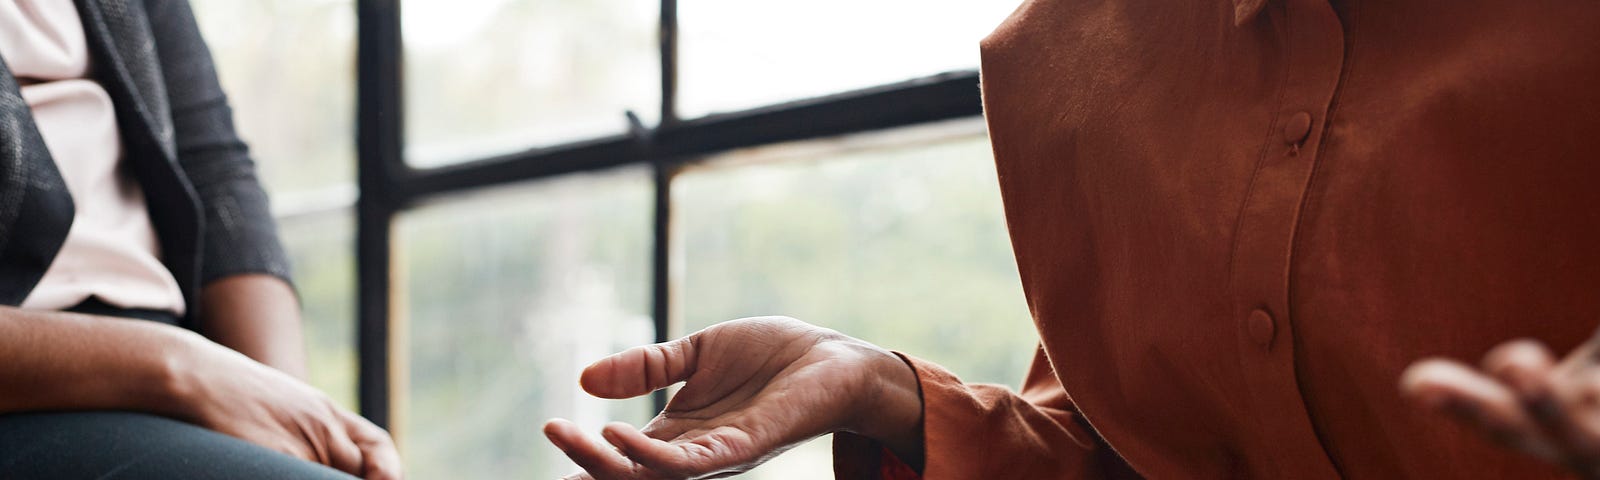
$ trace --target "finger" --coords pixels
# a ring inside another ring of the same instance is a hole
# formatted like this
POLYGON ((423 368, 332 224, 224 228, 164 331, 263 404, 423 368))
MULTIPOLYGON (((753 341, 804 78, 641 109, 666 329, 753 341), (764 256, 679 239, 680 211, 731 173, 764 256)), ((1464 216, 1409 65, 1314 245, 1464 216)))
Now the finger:
POLYGON ((649 436, 627 424, 618 422, 607 425, 602 431, 602 435, 632 461, 652 471, 665 473, 674 478, 699 476, 717 473, 724 474, 738 471, 742 467, 756 464, 763 455, 773 453, 769 450, 757 452, 748 437, 743 431, 730 427, 718 427, 702 433, 697 433, 687 441, 680 439, 671 442, 649 436))
POLYGON ((1549 458, 1553 453, 1549 442, 1525 410, 1521 401, 1510 388, 1461 364, 1452 361, 1432 359, 1418 362, 1406 370, 1402 377, 1402 393, 1430 408, 1447 413, 1458 420, 1480 429, 1495 441, 1549 458))
MULTIPOLYGON (((1528 408, 1535 420, 1554 438, 1560 440, 1571 466, 1588 471, 1594 470, 1594 465, 1600 465, 1600 400, 1600 378, 1594 365, 1586 358, 1574 359, 1570 358, 1540 379, 1528 401, 1528 408)), ((1572 356, 1589 356, 1584 352, 1574 352, 1572 356)))
POLYGON ((363 455, 363 474, 365 480, 399 480, 403 478, 403 467, 397 449, 388 435, 385 435, 358 442, 362 449, 363 455))
POLYGON ((1571 405, 1569 399, 1555 391, 1560 388, 1552 383, 1560 381, 1558 376, 1545 376, 1536 388, 1540 393, 1528 399, 1527 408, 1537 425, 1550 437, 1556 440, 1558 457, 1570 467, 1577 468, 1600 460, 1600 436, 1592 427, 1584 423, 1585 412, 1581 405, 1571 405))
POLYGON ((356 414, 340 410, 341 414, 345 419, 351 440, 359 448, 361 473, 366 480, 398 480, 402 478, 403 466, 397 450, 389 433, 356 414))
POLYGON ((325 464, 333 468, 352 475, 359 476, 363 474, 363 455, 360 449, 352 439, 349 433, 348 419, 344 418, 341 412, 335 409, 333 423, 320 426, 325 441, 328 458, 325 464))
POLYGON ((1586 341, 1575 348, 1563 361, 1564 364, 1577 364, 1591 366, 1600 365, 1600 331, 1598 331, 1586 341))
POLYGON ((664 440, 670 440, 676 438, 693 429, 703 425, 705 421, 699 418, 676 418, 665 415, 658 415, 638 430, 647 437, 664 440))
POLYGON ((546 423, 543 430, 548 439, 568 457, 594 479, 630 479, 635 477, 635 464, 620 453, 588 438, 572 422, 562 419, 554 419, 546 423))
POLYGON ((1567 378, 1559 375, 1556 360, 1542 344, 1531 340, 1517 340, 1497 346, 1485 356, 1484 368, 1514 391, 1528 414, 1543 433, 1542 437, 1557 440, 1552 446, 1553 453, 1570 457, 1589 457, 1597 444, 1594 432, 1585 431, 1572 414, 1581 410, 1580 406, 1569 405, 1557 394, 1556 385, 1567 378))
POLYGON ((612 422, 602 429, 602 436, 607 442, 616 447, 633 462, 655 471, 675 474, 686 477, 707 472, 690 463, 684 449, 662 439, 649 437, 632 426, 621 422, 612 422))
POLYGON ((695 336, 691 336, 665 343, 635 347, 602 359, 586 368, 581 375, 580 383, 584 390, 597 397, 616 399, 640 396, 685 380, 694 373, 696 366, 695 336))
POLYGON ((1504 343, 1496 347, 1486 354, 1483 363, 1484 370, 1509 387, 1525 402, 1537 396, 1548 395, 1548 391, 1540 388, 1544 384, 1543 379, 1549 376, 1554 368, 1556 360, 1544 346, 1536 341, 1523 339, 1504 343))

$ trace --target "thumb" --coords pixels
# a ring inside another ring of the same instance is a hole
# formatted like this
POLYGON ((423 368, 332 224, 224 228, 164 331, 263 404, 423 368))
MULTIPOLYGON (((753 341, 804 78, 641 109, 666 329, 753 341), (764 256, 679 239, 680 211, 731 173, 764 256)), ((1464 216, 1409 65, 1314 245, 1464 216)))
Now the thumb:
POLYGON ((691 336, 664 343, 635 347, 604 358, 585 368, 580 378, 580 383, 583 389, 594 396, 611 399, 629 398, 644 395, 682 381, 694 374, 697 362, 696 334, 691 336))

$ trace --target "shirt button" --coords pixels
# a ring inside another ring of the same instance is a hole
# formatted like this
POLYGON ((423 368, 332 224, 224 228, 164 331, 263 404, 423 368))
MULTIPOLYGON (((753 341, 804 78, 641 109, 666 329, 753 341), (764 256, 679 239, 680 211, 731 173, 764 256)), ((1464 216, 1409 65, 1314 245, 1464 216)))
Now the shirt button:
POLYGON ((1305 112, 1298 112, 1291 116, 1286 122, 1283 127, 1283 134, 1285 142, 1289 144, 1299 144, 1307 138, 1310 132, 1312 123, 1312 119, 1310 114, 1305 112))
POLYGON ((1263 347, 1269 347, 1273 339, 1275 332, 1275 323, 1271 315, 1263 310, 1259 309, 1252 311, 1247 322, 1248 332, 1253 340, 1263 347))

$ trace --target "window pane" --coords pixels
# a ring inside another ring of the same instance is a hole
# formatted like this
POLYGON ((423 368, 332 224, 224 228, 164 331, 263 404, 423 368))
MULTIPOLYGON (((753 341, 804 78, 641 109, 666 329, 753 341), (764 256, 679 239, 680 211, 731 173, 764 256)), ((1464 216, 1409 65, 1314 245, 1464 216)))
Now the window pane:
POLYGON ((273 1, 193 0, 196 17, 209 44, 234 111, 238 129, 251 146, 264 182, 273 193, 300 192, 353 183, 354 6, 352 0, 277 0, 273 1))
POLYGON ((310 382, 341 404, 352 409, 356 406, 357 359, 355 336, 354 218, 350 210, 339 210, 324 214, 296 216, 280 220, 280 231, 293 264, 296 290, 301 299, 308 354, 310 382))
MULTIPOLYGON (((684 173, 674 182, 675 215, 683 278, 678 292, 685 332, 725 320, 756 315, 789 315, 943 364, 969 381, 1017 385, 1023 377, 1037 338, 1025 303, 1005 227, 988 140, 969 121, 952 125, 967 133, 951 137, 948 125, 910 132, 733 154, 722 160, 731 166, 684 173)), ((828 478, 831 466, 827 440, 800 447, 744 477, 763 480, 828 478)))
POLYGON ((632 109, 650 124, 658 117, 660 90, 658 50, 656 40, 659 3, 655 0, 415 0, 402 2, 405 55, 407 157, 413 165, 432 166, 625 131, 624 110, 632 109))
POLYGON ((577 470, 541 434, 542 421, 552 417, 570 418, 594 433, 608 420, 639 422, 650 418, 650 400, 610 401, 594 399, 577 387, 580 368, 616 350, 653 341, 653 324, 649 314, 652 184, 649 172, 632 170, 619 174, 569 177, 430 205, 406 214, 398 222, 396 294, 404 308, 394 316, 404 345, 395 360, 410 385, 397 385, 399 438, 410 478, 553 478, 577 470))
POLYGON ((773 2, 734 0, 695 0, 679 2, 680 32, 680 115, 687 119, 713 112, 738 110, 793 99, 804 98, 978 66, 978 41, 997 26, 1021 0, 819 0, 803 2, 773 2))

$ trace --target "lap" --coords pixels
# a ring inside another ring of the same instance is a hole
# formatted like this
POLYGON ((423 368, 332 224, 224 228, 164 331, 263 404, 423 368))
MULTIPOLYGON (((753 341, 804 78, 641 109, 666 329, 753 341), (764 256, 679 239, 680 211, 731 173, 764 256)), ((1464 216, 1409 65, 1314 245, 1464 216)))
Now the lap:
POLYGON ((0 479, 22 478, 135 480, 176 478, 195 479, 307 479, 348 480, 353 478, 334 470, 272 451, 238 439, 187 423, 156 416, 124 412, 73 412, 0 415, 0 479))

